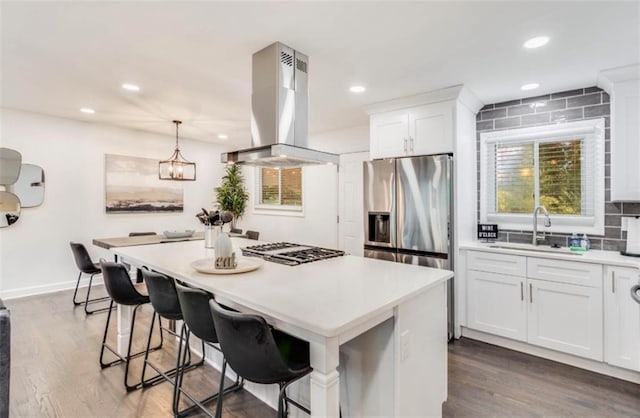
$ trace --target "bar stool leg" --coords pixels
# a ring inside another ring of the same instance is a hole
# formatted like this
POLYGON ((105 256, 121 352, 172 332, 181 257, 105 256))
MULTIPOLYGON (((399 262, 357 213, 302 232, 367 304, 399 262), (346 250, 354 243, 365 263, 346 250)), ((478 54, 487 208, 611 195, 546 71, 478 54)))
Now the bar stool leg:
POLYGON ((217 400, 216 409, 216 413, 215 417, 217 418, 221 418, 222 416, 222 412, 224 388, 224 383, 227 364, 226 359, 223 359, 223 363, 221 372, 221 376, 219 386, 219 393, 220 395, 217 400))
MULTIPOLYGON (((101 301, 109 299, 109 297, 103 297, 90 300, 90 294, 92 285, 92 281, 95 275, 96 274, 91 274, 89 281, 89 284, 87 290, 86 298, 84 304, 84 308, 86 315, 90 315, 96 313, 105 311, 112 308, 102 308, 89 311, 88 308, 89 303, 101 301)), ((74 295, 74 299, 75 301, 75 297, 74 295)))
POLYGON ((81 302, 76 301, 76 298, 79 286, 80 281, 82 274, 82 272, 80 272, 78 276, 77 282, 76 285, 73 296, 73 304, 76 306, 80 305, 83 303, 81 302))

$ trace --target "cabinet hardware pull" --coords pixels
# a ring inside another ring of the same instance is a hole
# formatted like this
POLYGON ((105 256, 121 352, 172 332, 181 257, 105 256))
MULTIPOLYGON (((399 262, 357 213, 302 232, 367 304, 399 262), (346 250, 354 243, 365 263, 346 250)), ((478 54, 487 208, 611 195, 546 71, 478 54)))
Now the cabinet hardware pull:
POLYGON ((415 151, 414 148, 414 138, 412 137, 410 137, 410 149, 412 153, 415 151))
POLYGON ((406 154, 407 150, 407 138, 404 138, 404 151, 406 154))
POLYGON ((520 282, 521 299, 521 301, 524 301, 524 289, 523 282, 520 282))
POLYGON ((615 271, 612 271, 612 293, 615 293, 615 271))
POLYGON ((530 303, 533 303, 533 298, 532 285, 533 284, 529 283, 529 289, 530 303))

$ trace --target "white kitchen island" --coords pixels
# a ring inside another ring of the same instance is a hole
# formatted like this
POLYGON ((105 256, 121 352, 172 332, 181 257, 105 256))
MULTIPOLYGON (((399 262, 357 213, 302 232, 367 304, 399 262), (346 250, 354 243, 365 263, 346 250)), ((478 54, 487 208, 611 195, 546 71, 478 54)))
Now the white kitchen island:
MULTIPOLYGON (((213 250, 204 249, 202 240, 164 244, 115 248, 111 250, 121 260, 138 267, 144 266, 213 293, 217 299, 242 311, 261 314, 275 327, 309 342, 311 359, 310 393, 301 394, 302 401, 309 397, 313 417, 338 417, 340 405, 344 416, 440 416, 442 404, 446 399, 447 371, 446 281, 453 276, 453 272, 353 256, 346 256, 294 266, 265 262, 260 269, 248 273, 229 275, 209 275, 196 272, 189 264, 196 260, 213 256, 213 250)), ((128 336, 127 309, 119 309, 119 339, 128 336)), ((255 245, 256 241, 235 238, 233 247, 255 245)))

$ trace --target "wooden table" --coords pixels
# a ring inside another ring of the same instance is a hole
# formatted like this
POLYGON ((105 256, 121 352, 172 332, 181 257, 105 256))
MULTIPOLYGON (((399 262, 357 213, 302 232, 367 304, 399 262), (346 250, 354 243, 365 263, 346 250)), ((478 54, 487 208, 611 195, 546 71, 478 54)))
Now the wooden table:
MULTIPOLYGON (((234 275, 211 275, 198 273, 190 265, 194 260, 213 257, 213 250, 207 249, 199 242, 181 242, 168 245, 148 245, 112 248, 113 255, 134 266, 145 266, 212 293, 222 302, 242 311, 260 314, 275 327, 309 342, 311 364, 310 389, 306 396, 310 397, 312 417, 338 417, 340 406, 344 416, 441 416, 441 406, 446 398, 447 370, 446 281, 454 275, 448 271, 352 256, 339 257, 292 267, 268 262, 256 271, 234 275), (345 389, 350 394, 341 403, 338 365, 344 361, 341 366, 350 382, 345 389)), ((235 248, 253 245, 257 241, 233 238, 235 248)), ((126 311, 119 310, 119 324, 127 324, 126 311)))
POLYGON ((125 237, 101 238, 93 239, 92 244, 105 249, 143 245, 147 245, 178 242, 185 241, 204 240, 204 232, 200 231, 195 233, 190 237, 170 239, 166 237, 162 234, 125 237))

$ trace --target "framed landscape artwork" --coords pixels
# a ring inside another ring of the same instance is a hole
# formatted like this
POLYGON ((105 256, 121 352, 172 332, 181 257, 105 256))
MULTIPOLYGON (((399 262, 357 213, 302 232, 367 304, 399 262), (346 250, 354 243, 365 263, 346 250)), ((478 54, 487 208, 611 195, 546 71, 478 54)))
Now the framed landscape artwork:
POLYGON ((158 177, 158 160, 146 158, 107 154, 105 154, 105 204, 107 213, 182 212, 184 208, 183 189, 179 183, 170 181, 161 181, 158 177))

